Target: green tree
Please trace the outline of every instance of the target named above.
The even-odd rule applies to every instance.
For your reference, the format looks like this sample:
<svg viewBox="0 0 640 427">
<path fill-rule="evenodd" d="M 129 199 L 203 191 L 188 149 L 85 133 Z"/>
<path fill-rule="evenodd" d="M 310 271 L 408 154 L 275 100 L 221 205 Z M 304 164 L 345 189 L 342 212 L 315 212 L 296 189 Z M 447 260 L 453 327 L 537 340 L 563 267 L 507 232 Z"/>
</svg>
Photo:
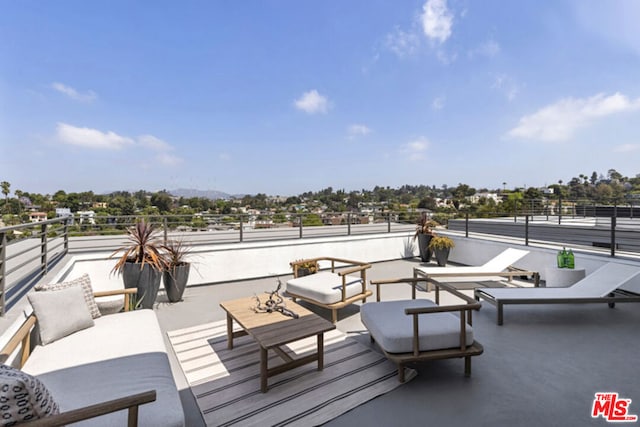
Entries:
<svg viewBox="0 0 640 427">
<path fill-rule="evenodd" d="M 10 183 L 6 181 L 2 181 L 1 183 L 0 181 L 1 192 L 4 194 L 5 198 L 5 211 L 7 210 L 8 206 L 8 196 L 10 192 Z"/>
</svg>

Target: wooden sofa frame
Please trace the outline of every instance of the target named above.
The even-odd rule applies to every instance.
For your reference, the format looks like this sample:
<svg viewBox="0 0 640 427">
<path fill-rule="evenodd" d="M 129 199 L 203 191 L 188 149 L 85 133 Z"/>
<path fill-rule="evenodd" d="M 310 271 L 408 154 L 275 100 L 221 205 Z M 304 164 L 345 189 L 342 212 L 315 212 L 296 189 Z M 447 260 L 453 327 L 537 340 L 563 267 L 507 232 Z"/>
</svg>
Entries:
<svg viewBox="0 0 640 427">
<path fill-rule="evenodd" d="M 138 415 L 139 405 L 156 401 L 156 390 L 151 390 L 80 408 L 21 424 L 21 426 L 38 427 L 49 427 L 62 426 L 118 411 L 128 408 L 128 427 L 134 427 L 138 425 Z M 37 321 L 35 314 L 31 314 L 14 334 L 0 352 L 0 362 L 5 363 L 20 345 L 19 364 L 20 369 L 24 365 L 31 353 L 31 333 Z M 95 298 L 118 295 L 124 295 L 124 311 L 131 309 L 130 296 L 137 293 L 137 288 L 95 292 Z"/>
<path fill-rule="evenodd" d="M 481 304 L 470 297 L 462 293 L 445 283 L 434 283 L 436 290 L 440 287 L 463 300 L 465 304 L 417 308 L 408 308 L 404 310 L 404 314 L 413 317 L 413 351 L 405 353 L 390 353 L 380 348 L 388 359 L 397 364 L 398 368 L 398 378 L 400 382 L 405 382 L 404 366 L 409 363 L 433 360 L 465 357 L 465 376 L 471 376 L 471 357 L 482 354 L 484 350 L 482 345 L 476 341 L 470 344 L 466 343 L 466 325 L 472 325 L 472 311 L 480 309 Z M 460 346 L 455 348 L 419 351 L 419 316 L 431 313 L 442 313 L 444 312 L 459 312 L 460 324 Z M 416 299 L 416 286 L 418 282 L 425 282 L 424 278 L 400 278 L 402 279 L 372 280 L 371 284 L 376 286 L 376 301 L 380 303 L 381 293 L 381 285 L 404 283 L 409 283 L 412 287 L 412 294 L 411 299 Z M 370 336 L 371 341 L 375 342 L 374 336 Z M 438 298 L 436 304 L 440 303 Z"/>
<path fill-rule="evenodd" d="M 294 278 L 299 278 L 298 271 L 302 264 L 315 263 L 316 265 L 321 261 L 331 261 L 331 272 L 336 274 L 342 278 L 342 295 L 341 300 L 335 303 L 325 304 L 303 296 L 295 294 L 287 291 L 287 294 L 292 297 L 294 302 L 299 299 L 318 306 L 331 310 L 332 316 L 332 323 L 337 323 L 337 310 L 345 307 L 357 301 L 361 300 L 365 303 L 367 298 L 373 294 L 371 290 L 367 289 L 366 274 L 366 270 L 371 268 L 371 264 L 362 262 L 332 257 L 320 257 L 316 258 L 312 258 L 297 260 L 290 263 L 293 270 L 293 274 Z M 349 298 L 346 297 L 346 275 L 360 272 L 362 283 L 362 292 Z M 336 262 L 353 266 L 351 267 L 336 267 Z M 336 268 L 342 269 L 336 272 Z"/>
</svg>

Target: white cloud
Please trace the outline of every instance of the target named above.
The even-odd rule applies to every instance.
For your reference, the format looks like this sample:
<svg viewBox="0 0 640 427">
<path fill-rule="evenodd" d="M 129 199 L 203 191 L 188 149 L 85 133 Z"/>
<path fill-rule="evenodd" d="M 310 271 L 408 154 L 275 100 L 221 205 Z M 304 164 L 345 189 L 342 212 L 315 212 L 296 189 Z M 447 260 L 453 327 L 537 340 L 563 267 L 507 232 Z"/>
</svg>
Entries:
<svg viewBox="0 0 640 427">
<path fill-rule="evenodd" d="M 468 52 L 468 57 L 472 59 L 477 56 L 482 56 L 490 58 L 497 56 L 501 50 L 499 43 L 492 39 L 490 39 L 474 49 Z"/>
<path fill-rule="evenodd" d="M 364 136 L 370 133 L 371 133 L 371 129 L 366 126 L 367 125 L 359 124 L 354 124 L 349 126 L 347 130 L 349 139 L 354 139 L 359 136 Z"/>
<path fill-rule="evenodd" d="M 385 47 L 401 58 L 413 55 L 418 49 L 420 45 L 420 40 L 417 34 L 413 31 L 406 32 L 398 28 L 395 29 L 395 30 L 387 35 L 384 42 Z"/>
<path fill-rule="evenodd" d="M 126 146 L 133 145 L 135 140 L 122 136 L 110 131 L 104 132 L 94 129 L 84 127 L 77 127 L 64 123 L 57 123 L 56 134 L 59 141 L 65 144 L 73 145 L 93 149 L 105 149 L 118 150 Z"/>
<path fill-rule="evenodd" d="M 156 161 L 157 161 L 162 164 L 168 166 L 174 166 L 179 164 L 183 162 L 183 159 L 165 152 L 161 152 L 156 155 Z"/>
<path fill-rule="evenodd" d="M 413 161 L 417 160 L 421 160 L 425 158 L 425 154 L 429 146 L 429 141 L 424 137 L 420 137 L 416 139 L 407 143 L 402 146 L 401 151 L 407 155 L 409 159 Z"/>
<path fill-rule="evenodd" d="M 438 97 L 432 100 L 432 109 L 436 110 L 440 110 L 444 108 L 445 102 L 445 98 L 443 97 Z"/>
<path fill-rule="evenodd" d="M 296 108 L 310 114 L 323 113 L 327 113 L 330 106 L 327 97 L 321 95 L 316 89 L 306 92 L 298 99 L 294 103 Z"/>
<path fill-rule="evenodd" d="M 615 152 L 624 153 L 636 151 L 640 150 L 640 144 L 624 144 L 614 147 L 613 151 Z"/>
<path fill-rule="evenodd" d="M 520 89 L 517 83 L 510 77 L 505 74 L 500 74 L 495 76 L 491 88 L 499 91 L 503 93 L 509 101 L 514 100 L 518 94 Z"/>
<path fill-rule="evenodd" d="M 424 33 L 431 41 L 442 44 L 451 36 L 452 32 L 453 16 L 448 9 L 446 0 L 428 0 L 423 6 L 423 13 L 421 16 L 421 20 Z"/>
<path fill-rule="evenodd" d="M 640 99 L 631 101 L 625 96 L 619 93 L 608 96 L 601 93 L 588 98 L 566 98 L 543 108 L 532 114 L 521 118 L 518 125 L 509 131 L 507 135 L 512 137 L 543 140 L 544 141 L 564 141 L 570 139 L 577 129 L 584 127 L 598 119 L 615 114 L 640 109 Z"/>
<path fill-rule="evenodd" d="M 155 151 L 169 151 L 173 149 L 171 145 L 164 141 L 152 135 L 143 135 L 138 137 L 138 142 L 143 146 L 147 148 L 151 149 Z"/>
<path fill-rule="evenodd" d="M 51 88 L 63 94 L 76 101 L 89 103 L 94 101 L 97 97 L 96 93 L 90 90 L 84 93 L 80 93 L 75 89 L 71 87 L 58 82 L 51 83 Z"/>
</svg>

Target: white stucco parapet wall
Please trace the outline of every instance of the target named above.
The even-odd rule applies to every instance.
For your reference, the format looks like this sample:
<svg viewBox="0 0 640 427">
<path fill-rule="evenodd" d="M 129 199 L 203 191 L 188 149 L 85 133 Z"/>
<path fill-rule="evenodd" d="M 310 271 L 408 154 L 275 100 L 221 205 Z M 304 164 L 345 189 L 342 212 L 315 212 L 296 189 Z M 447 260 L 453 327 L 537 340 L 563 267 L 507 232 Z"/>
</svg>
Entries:
<svg viewBox="0 0 640 427">
<path fill-rule="evenodd" d="M 280 275 L 291 274 L 290 262 L 297 259 L 330 256 L 372 263 L 418 256 L 418 248 L 411 232 L 369 235 L 238 243 L 198 246 L 194 246 L 190 256 L 193 264 L 188 286 L 216 283 Z M 539 272 L 543 281 L 547 267 L 556 265 L 557 247 L 525 246 L 508 239 L 500 241 L 478 238 L 467 238 L 459 234 L 438 230 L 438 234 L 447 235 L 457 244 L 451 251 L 449 262 L 465 265 L 481 265 L 509 247 L 530 250 L 529 254 L 516 263 L 516 267 Z M 69 280 L 78 277 L 84 273 L 89 273 L 94 289 L 99 290 L 117 289 L 122 287 L 121 276 L 110 274 L 116 259 L 109 259 L 110 252 L 76 255 L 62 268 L 53 281 Z M 608 262 L 637 265 L 640 269 L 640 262 L 585 252 L 575 251 L 577 268 L 584 268 L 587 275 Z M 631 283 L 624 288 L 640 293 L 640 278 L 637 282 Z M 407 276 L 411 276 L 411 271 L 406 271 Z"/>
<path fill-rule="evenodd" d="M 288 274 L 292 272 L 289 262 L 299 259 L 328 256 L 366 262 L 376 262 L 413 257 L 418 251 L 411 232 L 368 235 L 286 240 L 263 242 L 255 242 L 194 246 L 189 256 L 192 266 L 188 286 L 222 282 Z M 122 287 L 122 277 L 111 273 L 117 259 L 110 259 L 111 252 L 97 252 L 73 256 L 52 281 L 70 280 L 89 272 L 93 288 L 97 290 L 117 289 Z"/>
</svg>

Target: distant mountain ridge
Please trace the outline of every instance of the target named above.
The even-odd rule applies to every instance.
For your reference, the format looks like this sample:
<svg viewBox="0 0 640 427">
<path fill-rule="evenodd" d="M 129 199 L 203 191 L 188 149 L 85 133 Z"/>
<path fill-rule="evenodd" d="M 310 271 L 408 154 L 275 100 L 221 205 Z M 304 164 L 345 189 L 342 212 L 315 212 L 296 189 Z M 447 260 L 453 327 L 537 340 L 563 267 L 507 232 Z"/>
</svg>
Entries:
<svg viewBox="0 0 640 427">
<path fill-rule="evenodd" d="M 237 196 L 229 194 L 224 192 L 213 190 L 182 189 L 178 189 L 169 191 L 170 194 L 177 197 L 181 197 L 190 198 L 194 197 L 201 198 L 207 198 L 212 200 L 223 199 L 227 200 Z"/>
</svg>

